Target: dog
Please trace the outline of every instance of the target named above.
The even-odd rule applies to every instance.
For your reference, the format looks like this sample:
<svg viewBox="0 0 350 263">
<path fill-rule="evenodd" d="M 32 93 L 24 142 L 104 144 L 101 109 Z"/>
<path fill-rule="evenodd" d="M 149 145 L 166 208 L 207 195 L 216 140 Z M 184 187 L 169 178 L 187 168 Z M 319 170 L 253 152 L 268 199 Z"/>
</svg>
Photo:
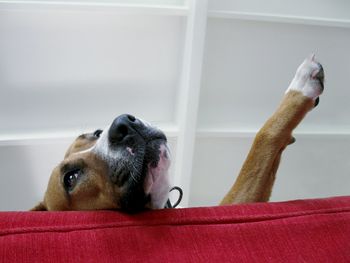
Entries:
<svg viewBox="0 0 350 263">
<path fill-rule="evenodd" d="M 125 114 L 115 118 L 108 128 L 79 136 L 68 149 L 63 160 L 52 172 L 43 201 L 33 208 L 32 211 L 75 210 L 91 210 L 112 209 L 133 213 L 148 209 L 163 209 L 167 203 L 170 187 L 168 176 L 168 171 L 170 164 L 170 157 L 166 136 L 162 131 L 131 115 Z M 298 68 L 294 77 L 289 86 L 279 107 L 257 134 L 247 157 L 235 183 L 220 203 L 222 205 L 255 202 L 265 202 L 269 200 L 282 153 L 287 146 L 295 141 L 291 133 L 310 110 L 317 106 L 321 94 L 324 88 L 324 71 L 322 65 L 315 60 L 313 55 L 304 60 Z"/>
</svg>

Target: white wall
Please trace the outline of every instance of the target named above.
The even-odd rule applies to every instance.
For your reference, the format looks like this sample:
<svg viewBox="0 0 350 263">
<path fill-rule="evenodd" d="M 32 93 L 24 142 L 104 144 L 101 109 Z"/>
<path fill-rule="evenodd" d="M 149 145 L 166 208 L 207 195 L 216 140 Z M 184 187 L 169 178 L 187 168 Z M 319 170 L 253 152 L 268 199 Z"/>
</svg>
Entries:
<svg viewBox="0 0 350 263">
<path fill-rule="evenodd" d="M 46 131 L 51 132 L 60 129 L 81 129 L 81 127 L 103 127 L 119 112 L 132 112 L 136 115 L 158 122 L 172 122 L 175 103 L 174 99 L 181 60 L 181 46 L 183 39 L 184 18 L 175 16 L 117 15 L 112 12 L 54 10 L 53 7 L 46 10 L 0 10 L 0 30 L 1 34 L 0 51 L 1 62 L 0 81 L 2 92 L 0 103 L 1 132 L 7 134 Z M 143 101 L 147 101 L 151 106 L 145 111 Z"/>
<path fill-rule="evenodd" d="M 282 6 L 279 1 L 249 1 L 202 0 L 180 1 L 61 1 L 29 1 L 0 1 L 0 210 L 15 210 L 28 209 L 42 197 L 51 169 L 59 162 L 68 144 L 79 133 L 106 126 L 117 114 L 129 112 L 155 123 L 165 130 L 170 139 L 174 159 L 171 173 L 174 181 L 185 189 L 186 193 L 183 205 L 211 205 L 217 203 L 234 180 L 249 148 L 255 133 L 278 104 L 297 67 L 306 55 L 314 51 L 324 66 L 326 73 L 326 89 L 319 106 L 309 115 L 296 132 L 297 143 L 289 147 L 284 155 L 272 199 L 279 200 L 348 194 L 350 182 L 348 161 L 350 141 L 350 128 L 347 80 L 350 70 L 350 7 L 348 1 L 284 1 Z"/>
</svg>

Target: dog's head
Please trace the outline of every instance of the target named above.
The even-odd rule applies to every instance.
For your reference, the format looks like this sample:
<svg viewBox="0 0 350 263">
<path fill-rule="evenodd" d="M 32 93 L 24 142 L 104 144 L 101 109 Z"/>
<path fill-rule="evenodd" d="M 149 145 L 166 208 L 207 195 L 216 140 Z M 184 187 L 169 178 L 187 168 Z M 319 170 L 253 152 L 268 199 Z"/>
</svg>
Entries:
<svg viewBox="0 0 350 263">
<path fill-rule="evenodd" d="M 118 209 L 129 212 L 136 212 L 147 208 L 152 209 L 164 208 L 169 193 L 168 172 L 170 161 L 166 137 L 162 131 L 130 115 L 125 114 L 116 118 L 108 128 L 103 131 L 99 129 L 93 133 L 80 135 L 68 149 L 64 159 L 52 172 L 43 201 L 32 210 L 83 210 Z"/>
</svg>

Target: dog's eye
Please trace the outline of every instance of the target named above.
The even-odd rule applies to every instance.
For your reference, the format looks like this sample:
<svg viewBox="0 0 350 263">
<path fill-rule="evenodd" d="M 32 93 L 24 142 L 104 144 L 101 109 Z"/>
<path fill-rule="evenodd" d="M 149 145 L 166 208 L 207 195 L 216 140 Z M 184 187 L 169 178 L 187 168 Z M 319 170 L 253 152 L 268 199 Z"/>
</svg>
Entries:
<svg viewBox="0 0 350 263">
<path fill-rule="evenodd" d="M 82 171 L 80 169 L 77 169 L 70 171 L 65 174 L 63 180 L 64 186 L 67 191 L 72 191 L 76 185 L 80 176 L 82 175 Z"/>
<path fill-rule="evenodd" d="M 93 136 L 97 138 L 99 138 L 101 134 L 103 131 L 104 130 L 99 129 L 95 131 L 94 130 Z"/>
</svg>

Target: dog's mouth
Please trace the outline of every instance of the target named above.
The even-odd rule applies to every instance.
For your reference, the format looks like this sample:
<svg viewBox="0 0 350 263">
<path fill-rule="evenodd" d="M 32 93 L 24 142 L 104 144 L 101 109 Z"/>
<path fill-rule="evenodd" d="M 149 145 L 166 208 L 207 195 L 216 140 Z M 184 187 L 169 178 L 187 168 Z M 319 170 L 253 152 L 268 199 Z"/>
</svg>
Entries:
<svg viewBox="0 0 350 263">
<path fill-rule="evenodd" d="M 146 209 L 159 209 L 164 207 L 168 199 L 170 187 L 168 177 L 168 171 L 170 164 L 170 153 L 167 144 L 167 139 L 164 133 L 158 129 L 130 115 L 121 115 L 114 120 L 108 129 L 104 131 L 94 147 L 94 151 L 107 163 L 109 171 L 109 178 L 121 194 L 118 202 L 121 209 L 128 212 L 137 212 Z"/>
</svg>

